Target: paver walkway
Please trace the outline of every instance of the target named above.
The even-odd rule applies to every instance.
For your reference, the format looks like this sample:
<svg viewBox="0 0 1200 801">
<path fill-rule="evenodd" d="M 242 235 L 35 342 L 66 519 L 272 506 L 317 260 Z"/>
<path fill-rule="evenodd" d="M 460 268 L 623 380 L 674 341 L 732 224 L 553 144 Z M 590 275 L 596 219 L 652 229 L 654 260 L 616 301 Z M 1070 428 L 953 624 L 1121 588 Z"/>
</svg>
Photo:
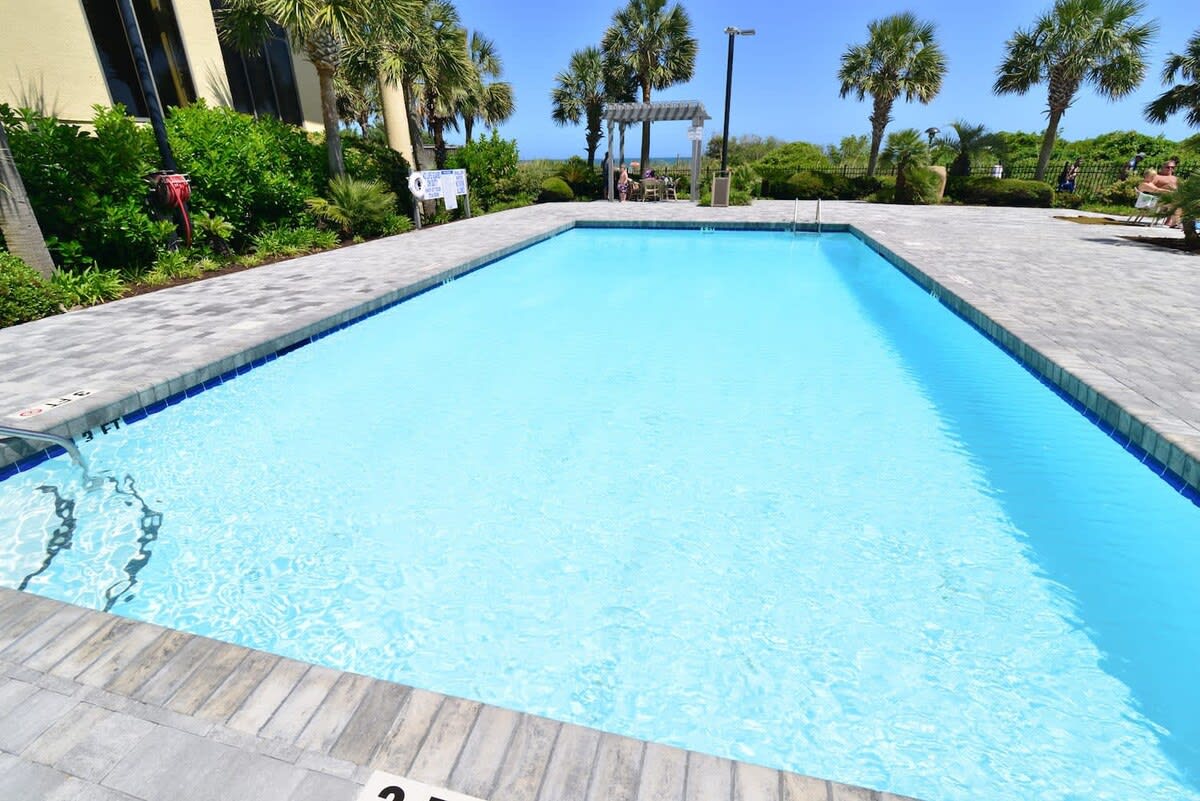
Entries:
<svg viewBox="0 0 1200 801">
<path fill-rule="evenodd" d="M 587 801 L 594 798 L 685 801 L 886 799 L 890 796 L 643 743 L 287 660 L 7 590 L 0 590 L 0 799 L 347 799 L 353 798 L 367 768 L 376 766 L 496 801 Z M 788 202 L 760 202 L 742 209 L 698 209 L 686 203 L 566 204 L 528 208 L 299 259 L 0 330 L 0 420 L 32 404 L 83 388 L 94 394 L 30 420 L 30 427 L 75 434 L 158 400 L 536 239 L 585 220 L 791 223 L 795 207 Z M 1186 475 L 1200 455 L 1200 258 L 1131 244 L 1117 237 L 1130 229 L 1082 226 L 1056 220 L 1052 210 L 914 208 L 826 202 L 825 221 L 852 224 L 1100 394 L 1126 415 L 1125 425 L 1162 436 L 1164 457 Z M 26 451 L 0 445 L 0 465 Z M 799 204 L 800 220 L 813 218 L 814 204 Z"/>
<path fill-rule="evenodd" d="M 640 741 L 296 661 L 0 588 L 0 799 L 7 801 L 352 801 L 374 768 L 491 801 L 906 801 L 898 797 Z"/>
</svg>

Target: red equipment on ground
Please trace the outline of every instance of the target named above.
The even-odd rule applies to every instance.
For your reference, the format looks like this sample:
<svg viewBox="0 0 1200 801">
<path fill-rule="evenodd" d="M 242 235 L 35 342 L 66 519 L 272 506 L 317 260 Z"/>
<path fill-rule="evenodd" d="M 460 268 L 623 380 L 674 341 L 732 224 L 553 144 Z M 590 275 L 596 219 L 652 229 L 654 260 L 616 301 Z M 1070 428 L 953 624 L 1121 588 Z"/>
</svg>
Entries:
<svg viewBox="0 0 1200 801">
<path fill-rule="evenodd" d="M 156 202 L 165 208 L 178 211 L 183 224 L 185 243 L 190 247 L 192 240 L 192 227 L 187 206 L 191 193 L 190 184 L 186 175 L 180 173 L 158 172 L 147 176 Z"/>
</svg>

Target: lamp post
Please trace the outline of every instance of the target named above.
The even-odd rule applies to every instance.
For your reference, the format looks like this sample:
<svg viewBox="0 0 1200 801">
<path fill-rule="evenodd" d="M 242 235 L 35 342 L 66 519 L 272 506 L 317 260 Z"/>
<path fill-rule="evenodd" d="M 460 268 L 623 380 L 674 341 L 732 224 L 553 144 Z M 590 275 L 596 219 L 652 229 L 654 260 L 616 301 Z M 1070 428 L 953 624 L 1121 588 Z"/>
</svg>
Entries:
<svg viewBox="0 0 1200 801">
<path fill-rule="evenodd" d="M 755 35 L 755 29 L 740 29 L 732 26 L 726 28 L 725 33 L 729 36 L 728 45 L 727 76 L 726 85 L 724 119 L 720 170 L 723 174 L 727 169 L 727 160 L 731 90 L 734 50 L 734 40 L 737 35 L 750 36 Z"/>
<path fill-rule="evenodd" d="M 925 130 L 926 135 L 927 133 L 930 148 L 934 147 L 933 146 L 935 137 L 940 133 L 940 129 L 936 127 L 931 127 Z"/>
</svg>

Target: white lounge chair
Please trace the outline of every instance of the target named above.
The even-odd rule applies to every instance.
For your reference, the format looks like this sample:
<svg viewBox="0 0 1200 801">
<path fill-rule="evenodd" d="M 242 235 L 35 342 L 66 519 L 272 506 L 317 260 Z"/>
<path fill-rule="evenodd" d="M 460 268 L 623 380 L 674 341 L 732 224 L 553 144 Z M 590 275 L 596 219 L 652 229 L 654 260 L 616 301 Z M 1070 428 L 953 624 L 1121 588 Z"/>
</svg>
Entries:
<svg viewBox="0 0 1200 801">
<path fill-rule="evenodd" d="M 1163 215 L 1158 209 L 1159 197 L 1154 194 L 1139 191 L 1134 206 L 1134 211 L 1128 218 L 1129 223 L 1140 223 L 1149 218 L 1148 225 L 1154 225 L 1162 219 Z"/>
</svg>

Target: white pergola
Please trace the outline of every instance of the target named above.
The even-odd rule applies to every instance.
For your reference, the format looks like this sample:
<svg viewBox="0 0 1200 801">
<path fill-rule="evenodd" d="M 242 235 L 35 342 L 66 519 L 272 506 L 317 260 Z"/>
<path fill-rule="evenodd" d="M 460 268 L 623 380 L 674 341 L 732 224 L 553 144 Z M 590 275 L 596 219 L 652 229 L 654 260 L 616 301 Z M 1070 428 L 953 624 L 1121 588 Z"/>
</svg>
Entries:
<svg viewBox="0 0 1200 801">
<path fill-rule="evenodd" d="M 699 195 L 700 167 L 704 121 L 712 118 L 706 113 L 703 103 L 696 101 L 661 101 L 645 103 L 612 103 L 605 106 L 601 119 L 607 121 L 608 147 L 607 161 L 610 166 L 606 179 L 606 198 L 612 200 L 614 195 L 613 176 L 613 134 L 615 125 L 627 125 L 640 122 L 690 121 L 694 134 L 690 137 L 692 141 L 691 176 L 691 196 L 694 202 L 698 202 Z"/>
</svg>

